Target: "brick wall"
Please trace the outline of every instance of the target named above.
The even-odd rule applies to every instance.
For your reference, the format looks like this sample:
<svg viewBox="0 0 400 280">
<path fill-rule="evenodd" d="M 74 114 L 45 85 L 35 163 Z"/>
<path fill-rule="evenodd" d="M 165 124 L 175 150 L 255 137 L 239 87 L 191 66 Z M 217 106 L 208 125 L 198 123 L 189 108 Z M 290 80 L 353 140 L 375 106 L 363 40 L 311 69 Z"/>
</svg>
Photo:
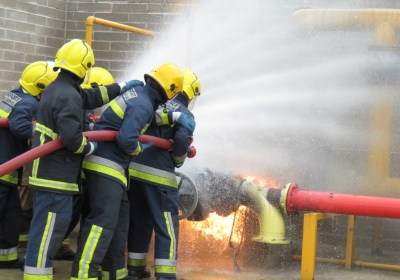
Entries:
<svg viewBox="0 0 400 280">
<path fill-rule="evenodd" d="M 183 11 L 185 1 L 173 0 L 129 0 L 115 1 L 93 0 L 82 1 L 38 0 L 33 4 L 26 0 L 1 0 L 0 5 L 0 95 L 17 86 L 22 71 L 30 63 L 40 60 L 53 60 L 57 50 L 66 42 L 74 38 L 85 39 L 86 19 L 90 16 L 116 22 L 123 24 L 153 31 L 159 34 Z M 116 79 L 122 75 L 122 71 L 128 63 L 132 63 L 142 52 L 148 49 L 151 37 L 95 24 L 93 28 L 93 41 L 92 46 L 95 53 L 96 66 L 105 67 L 113 74 Z"/>
<path fill-rule="evenodd" d="M 42 0 L 34 1 L 38 4 L 31 4 L 32 1 L 16 0 L 2 0 L 0 3 L 0 93 L 3 94 L 7 91 L 17 86 L 20 75 L 24 68 L 30 63 L 40 60 L 49 60 L 54 59 L 55 52 L 65 41 L 65 24 L 67 3 L 65 1 L 53 0 Z"/>
</svg>

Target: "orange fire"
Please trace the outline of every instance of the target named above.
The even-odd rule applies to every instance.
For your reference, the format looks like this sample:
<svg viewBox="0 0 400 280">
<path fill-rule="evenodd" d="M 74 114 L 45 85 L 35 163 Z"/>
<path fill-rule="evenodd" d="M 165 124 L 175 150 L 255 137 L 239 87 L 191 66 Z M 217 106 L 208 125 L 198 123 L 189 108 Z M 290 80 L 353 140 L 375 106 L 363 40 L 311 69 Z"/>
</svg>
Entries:
<svg viewBox="0 0 400 280">
<path fill-rule="evenodd" d="M 281 184 L 280 184 L 274 180 L 270 179 L 262 178 L 254 176 L 246 176 L 245 179 L 246 180 L 254 183 L 259 185 L 263 187 L 274 188 L 280 188 L 281 186 Z"/>
<path fill-rule="evenodd" d="M 229 241 L 232 241 L 235 246 L 241 245 L 244 227 L 246 207 L 241 205 L 236 212 L 236 218 L 234 213 L 232 213 L 226 217 L 219 216 L 215 212 L 210 214 L 206 220 L 198 222 L 186 221 L 188 220 L 181 221 L 180 227 L 188 229 L 191 232 L 195 231 L 195 234 L 191 234 L 191 236 L 200 237 L 209 241 L 213 241 L 215 242 L 222 243 L 219 248 L 223 251 L 229 247 Z M 231 230 L 233 225 L 233 231 Z"/>
</svg>

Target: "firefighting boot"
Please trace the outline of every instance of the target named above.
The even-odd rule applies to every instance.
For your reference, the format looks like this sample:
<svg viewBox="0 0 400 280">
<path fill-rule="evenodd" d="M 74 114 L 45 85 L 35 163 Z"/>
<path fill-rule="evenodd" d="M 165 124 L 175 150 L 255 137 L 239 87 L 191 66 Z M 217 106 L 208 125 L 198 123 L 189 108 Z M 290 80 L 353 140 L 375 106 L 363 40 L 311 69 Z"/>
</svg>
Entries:
<svg viewBox="0 0 400 280">
<path fill-rule="evenodd" d="M 68 244 L 62 244 L 59 249 L 55 257 L 54 256 L 54 260 L 60 260 L 73 261 L 75 257 L 75 252 L 71 250 Z"/>
<path fill-rule="evenodd" d="M 151 273 L 149 269 L 143 269 L 145 270 L 137 271 L 131 270 L 129 271 L 129 275 L 132 276 L 137 277 L 137 279 L 144 279 L 149 278 L 151 277 Z"/>
</svg>

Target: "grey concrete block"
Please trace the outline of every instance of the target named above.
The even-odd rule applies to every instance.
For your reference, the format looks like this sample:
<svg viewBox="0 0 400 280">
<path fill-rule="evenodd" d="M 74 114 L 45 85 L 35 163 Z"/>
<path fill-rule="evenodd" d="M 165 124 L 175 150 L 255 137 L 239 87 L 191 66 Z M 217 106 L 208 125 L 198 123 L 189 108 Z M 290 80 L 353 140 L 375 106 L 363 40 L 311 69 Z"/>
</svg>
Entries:
<svg viewBox="0 0 400 280">
<path fill-rule="evenodd" d="M 120 23 L 124 22 L 128 22 L 128 17 L 129 19 L 128 13 L 120 13 L 112 12 L 114 13 L 106 12 L 96 12 L 95 15 L 96 18 L 100 18 L 106 20 L 115 22 Z"/>
<path fill-rule="evenodd" d="M 147 11 L 147 5 L 145 4 L 114 4 L 112 8 L 112 12 L 120 12 L 137 13 L 143 13 Z"/>
<path fill-rule="evenodd" d="M 8 8 L 16 9 L 17 7 L 17 1 L 13 0 L 2 0 L 1 3 L 2 6 Z"/>
<path fill-rule="evenodd" d="M 151 42 L 153 40 L 153 36 L 150 36 L 137 33 L 130 33 L 129 36 L 128 41 L 139 42 Z"/>
<path fill-rule="evenodd" d="M 110 50 L 111 43 L 110 42 L 98 41 L 93 41 L 92 44 L 92 48 L 95 52 L 95 54 L 97 50 Z"/>
<path fill-rule="evenodd" d="M 140 13 L 137 13 L 133 14 L 129 14 L 129 22 L 136 23 L 163 23 L 164 21 L 164 15 L 162 14 L 149 14 L 145 13 L 141 14 Z"/>
<path fill-rule="evenodd" d="M 3 78 L 4 80 L 13 81 L 18 81 L 20 78 L 21 73 L 15 71 L 11 71 L 10 70 L 3 72 Z"/>
<path fill-rule="evenodd" d="M 45 45 L 45 36 L 41 36 L 37 34 L 32 34 L 28 33 L 27 35 L 26 33 L 26 42 L 35 44 L 40 45 Z"/>
<path fill-rule="evenodd" d="M 46 6 L 49 4 L 47 3 L 51 1 L 47 0 L 36 0 L 34 1 L 38 4 L 37 5 L 42 6 Z"/>
<path fill-rule="evenodd" d="M 86 3 L 79 3 L 78 6 L 78 11 L 93 12 L 111 12 L 112 10 L 112 4 L 110 3 L 102 3 L 98 4 Z"/>
<path fill-rule="evenodd" d="M 66 11 L 61 10 L 57 10 L 57 14 L 56 18 L 58 19 L 65 20 L 67 13 Z"/>
<path fill-rule="evenodd" d="M 93 16 L 93 13 L 83 12 L 68 12 L 67 15 L 67 20 L 78 21 L 78 22 L 80 21 L 85 22 L 83 23 L 84 25 L 82 26 L 85 26 L 85 23 L 86 21 L 89 16 Z"/>
<path fill-rule="evenodd" d="M 57 48 L 45 46 L 37 46 L 35 47 L 36 51 L 36 54 L 41 55 L 55 57 L 56 51 L 59 49 Z"/>
<path fill-rule="evenodd" d="M 182 20 L 187 16 L 183 14 L 169 14 L 164 16 L 164 23 L 173 23 L 179 20 Z"/>
<path fill-rule="evenodd" d="M 61 0 L 50 0 L 52 1 L 48 1 L 48 6 L 52 8 L 54 8 L 60 10 L 66 10 L 67 5 L 67 1 Z"/>
<path fill-rule="evenodd" d="M 18 11 L 16 10 L 6 10 L 6 18 L 8 19 L 12 19 L 24 22 L 28 21 L 27 20 L 27 13 Z"/>
<path fill-rule="evenodd" d="M 54 60 L 54 56 L 53 55 L 52 59 L 47 59 L 47 57 L 42 55 L 34 54 L 26 54 L 25 56 L 25 60 L 23 60 L 29 63 L 36 62 L 34 61 L 39 61 Z"/>
<path fill-rule="evenodd" d="M 67 42 L 73 39 L 79 39 L 84 40 L 85 38 L 85 31 L 68 31 L 67 29 L 66 36 L 66 42 Z"/>
<path fill-rule="evenodd" d="M 155 4 L 150 4 L 149 3 L 147 12 L 150 13 L 167 13 L 174 12 L 176 9 L 177 8 L 172 6 L 174 5 Z"/>
<path fill-rule="evenodd" d="M 6 93 L 13 89 L 17 88 L 18 86 L 18 82 L 16 81 L 6 81 L 4 75 L 2 75 L 6 72 L 2 71 L 1 72 L 1 79 L 2 81 L 0 90 L 1 94 L 1 98 L 3 98 Z"/>
<path fill-rule="evenodd" d="M 97 24 L 96 23 L 93 27 L 93 30 L 96 31 L 113 32 L 119 32 L 120 30 L 121 29 L 113 28 L 108 26 Z"/>
<path fill-rule="evenodd" d="M 66 21 L 66 29 L 69 30 L 77 30 L 78 28 L 78 23 L 74 21 Z M 79 29 L 81 29 L 80 23 L 79 25 Z"/>
<path fill-rule="evenodd" d="M 171 24 L 154 24 L 150 23 L 148 24 L 147 25 L 148 29 L 153 31 L 157 33 L 164 33 L 169 30 L 170 30 L 171 26 Z"/>
<path fill-rule="evenodd" d="M 26 32 L 31 33 L 36 31 L 36 25 L 22 22 L 16 22 L 16 28 L 14 28 L 18 31 Z"/>
<path fill-rule="evenodd" d="M 37 14 L 38 12 L 38 6 L 35 4 L 31 4 L 27 2 L 17 1 L 18 4 L 17 7 L 18 10 L 23 11 L 29 13 Z"/>
<path fill-rule="evenodd" d="M 12 70 L 18 71 L 16 72 L 22 73 L 23 71 L 29 64 L 28 64 L 25 62 L 14 62 L 14 69 Z"/>
<path fill-rule="evenodd" d="M 128 35 L 127 33 L 113 32 L 99 32 L 95 31 L 93 37 L 94 40 L 115 41 L 127 41 Z"/>
<path fill-rule="evenodd" d="M 114 70 L 115 71 L 112 71 L 114 79 L 117 81 L 122 81 L 122 79 L 126 76 L 126 72 L 123 70 L 118 71 Z"/>
<path fill-rule="evenodd" d="M 120 43 L 115 42 L 111 43 L 111 49 L 115 51 L 140 51 L 144 50 L 145 46 L 145 44 L 137 43 Z"/>
<path fill-rule="evenodd" d="M 15 50 L 15 42 L 10 40 L 0 40 L 0 44 L 2 49 L 5 50 Z M 20 44 L 19 42 L 18 44 Z"/>
<path fill-rule="evenodd" d="M 9 70 L 14 68 L 14 62 L 9 60 L 3 60 L 5 61 L 1 61 L 0 66 L 0 70 Z"/>
<path fill-rule="evenodd" d="M 45 26 L 47 21 L 47 18 L 43 16 L 40 16 L 32 14 L 27 14 L 27 22 L 34 24 L 36 24 L 40 25 Z"/>
<path fill-rule="evenodd" d="M 5 34 L 4 38 L 17 41 L 23 42 L 27 42 L 27 33 L 14 31 L 8 31 L 8 29 L 5 33 Z"/>
<path fill-rule="evenodd" d="M 36 33 L 42 35 L 50 36 L 58 38 L 64 38 L 64 29 L 57 29 L 49 27 L 43 26 L 36 26 Z"/>
<path fill-rule="evenodd" d="M 78 3 L 74 3 L 68 2 L 67 5 L 67 11 L 69 12 L 78 11 Z"/>
<path fill-rule="evenodd" d="M 17 22 L 12 20 L 2 19 L 1 22 L 4 29 L 12 30 L 16 30 L 16 26 Z"/>
<path fill-rule="evenodd" d="M 5 9 L 4 8 L 0 8 L 0 17 L 5 17 Z"/>
<path fill-rule="evenodd" d="M 6 38 L 5 37 L 5 30 L 4 29 L 0 29 L 0 39 Z"/>
<path fill-rule="evenodd" d="M 31 53 L 31 54 L 35 53 L 35 46 L 32 44 L 22 43 L 18 43 L 17 45 L 16 43 L 17 49 L 17 50 L 21 52 L 22 53 L 26 54 L 27 53 Z"/>
<path fill-rule="evenodd" d="M 132 68 L 132 64 L 131 62 L 117 61 L 110 61 L 109 64 L 109 69 L 107 70 L 116 70 L 118 71 L 130 68 L 131 66 Z M 141 80 L 143 78 L 141 77 L 137 77 L 137 79 Z"/>
<path fill-rule="evenodd" d="M 21 61 L 21 52 L 19 51 L 15 51 L 5 50 L 4 52 L 4 56 L 7 60 L 12 61 Z"/>
<path fill-rule="evenodd" d="M 96 51 L 95 55 L 95 59 L 100 60 L 106 60 L 104 59 L 111 60 L 119 60 L 123 61 L 126 59 L 127 53 L 125 52 L 120 51 L 116 51 L 110 50 L 112 51 Z"/>
<path fill-rule="evenodd" d="M 47 17 L 56 18 L 57 16 L 57 12 L 58 10 L 53 8 L 47 7 L 42 7 L 38 10 L 37 14 L 40 15 Z"/>
<path fill-rule="evenodd" d="M 102 60 L 96 59 L 95 66 L 97 67 L 101 67 L 108 70 L 109 71 L 110 71 L 109 62 L 108 60 Z M 111 71 L 110 73 L 112 74 Z"/>
<path fill-rule="evenodd" d="M 127 0 L 127 3 L 160 3 L 160 4 L 164 3 L 164 0 Z"/>
<path fill-rule="evenodd" d="M 65 29 L 65 21 L 63 20 L 55 19 L 51 18 L 47 18 L 47 26 L 49 27 L 61 29 Z"/>
<path fill-rule="evenodd" d="M 56 38 L 50 37 L 46 37 L 46 46 L 58 49 L 59 48 L 63 45 L 65 41 L 64 40 L 63 38 Z"/>
</svg>

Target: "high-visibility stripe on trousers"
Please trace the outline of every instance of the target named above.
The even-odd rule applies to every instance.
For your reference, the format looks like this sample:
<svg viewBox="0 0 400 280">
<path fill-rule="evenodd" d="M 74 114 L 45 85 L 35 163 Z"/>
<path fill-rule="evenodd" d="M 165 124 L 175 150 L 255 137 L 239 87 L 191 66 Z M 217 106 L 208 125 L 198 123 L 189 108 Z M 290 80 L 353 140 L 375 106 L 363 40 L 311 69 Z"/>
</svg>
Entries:
<svg viewBox="0 0 400 280">
<path fill-rule="evenodd" d="M 129 203 L 126 188 L 123 184 L 119 183 L 112 179 L 97 173 L 86 172 L 86 185 L 91 205 L 91 212 L 87 217 L 82 227 L 75 260 L 72 266 L 71 280 L 90 279 L 97 279 L 101 267 L 103 278 L 114 280 L 126 278 L 125 249 L 129 223 Z"/>
<path fill-rule="evenodd" d="M 18 190 L 16 186 L 11 186 L 4 184 L 0 182 L 0 263 L 16 262 L 17 258 L 17 247 L 20 228 L 21 223 L 22 219 L 22 209 L 19 195 Z"/>
<path fill-rule="evenodd" d="M 33 203 L 34 211 L 28 241 L 28 245 L 25 259 L 24 280 L 34 280 L 53 279 L 53 260 L 57 252 L 63 241 L 70 223 L 73 205 L 73 195 L 67 194 L 62 194 L 45 191 L 37 191 L 35 190 L 33 194 L 34 205 Z"/>
<path fill-rule="evenodd" d="M 175 188 L 158 186 L 142 182 L 131 178 L 129 191 L 130 209 L 130 224 L 128 238 L 128 269 L 135 271 L 143 270 L 146 266 L 146 259 L 153 228 L 155 233 L 155 249 L 154 253 L 155 265 L 155 277 L 176 277 L 177 248 L 179 220 L 178 217 L 178 190 Z"/>
</svg>

